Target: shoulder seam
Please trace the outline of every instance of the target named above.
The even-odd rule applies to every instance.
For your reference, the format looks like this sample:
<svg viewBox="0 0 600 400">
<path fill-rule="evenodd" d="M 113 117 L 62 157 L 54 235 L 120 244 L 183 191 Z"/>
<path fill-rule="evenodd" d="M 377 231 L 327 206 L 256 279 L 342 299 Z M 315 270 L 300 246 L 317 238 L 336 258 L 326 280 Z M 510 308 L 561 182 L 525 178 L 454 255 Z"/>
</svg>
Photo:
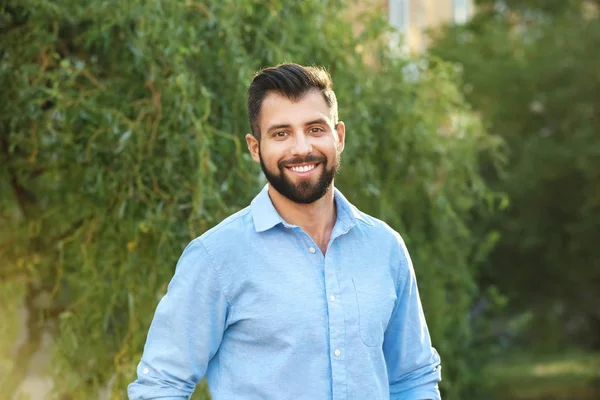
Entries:
<svg viewBox="0 0 600 400">
<path fill-rule="evenodd" d="M 231 219 L 225 223 L 221 222 L 221 223 L 212 228 L 203 235 L 204 238 L 208 238 L 218 231 L 222 229 L 232 223 L 235 222 L 246 215 L 251 211 L 249 206 L 237 212 L 237 216 L 233 217 L 233 215 L 228 218 L 232 218 Z"/>
<path fill-rule="evenodd" d="M 199 244 L 203 249 L 206 254 L 209 261 L 216 275 L 219 282 L 219 285 L 228 304 L 231 309 L 232 303 L 230 298 L 224 285 L 222 277 L 220 273 L 220 269 L 217 268 L 213 258 L 204 242 L 199 238 L 198 241 Z"/>
<path fill-rule="evenodd" d="M 398 270 L 397 274 L 398 284 L 402 282 L 402 293 L 403 295 L 406 284 L 411 278 L 412 261 L 410 258 L 407 247 L 401 235 L 397 231 L 396 234 L 399 240 L 400 253 L 400 257 Z"/>
</svg>

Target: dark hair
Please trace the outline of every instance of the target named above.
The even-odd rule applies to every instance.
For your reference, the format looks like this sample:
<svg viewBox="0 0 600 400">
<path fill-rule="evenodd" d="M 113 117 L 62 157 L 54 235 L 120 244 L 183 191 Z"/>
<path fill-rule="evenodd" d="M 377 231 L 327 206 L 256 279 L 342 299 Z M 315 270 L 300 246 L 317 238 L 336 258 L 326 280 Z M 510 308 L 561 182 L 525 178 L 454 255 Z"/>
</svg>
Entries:
<svg viewBox="0 0 600 400">
<path fill-rule="evenodd" d="M 258 123 L 263 100 L 269 92 L 276 92 L 294 101 L 300 100 L 306 94 L 310 91 L 316 89 L 321 92 L 333 115 L 334 124 L 338 124 L 337 100 L 333 88 L 333 83 L 330 75 L 323 67 L 311 66 L 307 67 L 292 63 L 286 63 L 271 67 L 265 68 L 256 73 L 248 89 L 248 112 L 249 120 L 253 135 L 260 140 L 260 131 Z"/>
</svg>

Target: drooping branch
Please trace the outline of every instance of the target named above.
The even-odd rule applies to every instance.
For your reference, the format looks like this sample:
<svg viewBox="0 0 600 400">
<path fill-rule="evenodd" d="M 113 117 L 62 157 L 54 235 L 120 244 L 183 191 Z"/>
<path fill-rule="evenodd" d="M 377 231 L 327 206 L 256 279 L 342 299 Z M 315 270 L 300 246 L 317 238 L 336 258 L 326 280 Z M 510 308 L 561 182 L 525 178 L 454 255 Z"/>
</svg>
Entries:
<svg viewBox="0 0 600 400">
<path fill-rule="evenodd" d="M 28 205 L 36 201 L 35 195 L 24 187 L 19 181 L 17 172 L 12 165 L 11 154 L 9 148 L 9 138 L 5 135 L 0 136 L 0 151 L 2 155 L 3 163 L 6 167 L 9 178 L 9 182 L 22 215 L 26 218 L 29 216 L 28 209 Z"/>
</svg>

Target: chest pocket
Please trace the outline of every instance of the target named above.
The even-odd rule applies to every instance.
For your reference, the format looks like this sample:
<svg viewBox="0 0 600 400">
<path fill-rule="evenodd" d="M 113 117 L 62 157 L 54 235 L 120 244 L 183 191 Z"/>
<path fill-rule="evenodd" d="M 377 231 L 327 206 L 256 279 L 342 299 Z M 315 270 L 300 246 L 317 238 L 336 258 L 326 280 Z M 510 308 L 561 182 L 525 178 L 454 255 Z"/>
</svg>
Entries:
<svg viewBox="0 0 600 400">
<path fill-rule="evenodd" d="M 371 286 L 353 278 L 352 280 L 355 290 L 359 316 L 359 328 L 361 340 L 366 346 L 373 347 L 378 347 L 383 345 L 384 335 L 392 314 L 395 305 L 396 297 L 393 285 L 387 286 L 379 285 L 379 288 Z"/>
</svg>

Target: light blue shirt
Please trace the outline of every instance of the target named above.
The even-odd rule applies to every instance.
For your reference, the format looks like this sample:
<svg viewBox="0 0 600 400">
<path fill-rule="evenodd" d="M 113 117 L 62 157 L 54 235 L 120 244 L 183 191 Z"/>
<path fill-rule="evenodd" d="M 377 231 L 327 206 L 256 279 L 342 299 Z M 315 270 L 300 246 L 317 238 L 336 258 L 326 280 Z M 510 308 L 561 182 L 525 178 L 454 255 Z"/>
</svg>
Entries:
<svg viewBox="0 0 600 400">
<path fill-rule="evenodd" d="M 326 400 L 439 399 L 440 359 L 431 342 L 420 301 L 412 263 L 400 235 L 384 223 L 359 211 L 336 189 L 337 219 L 325 254 L 300 227 L 286 223 L 276 211 L 265 187 L 248 207 L 231 216 L 189 244 L 181 256 L 166 295 L 160 301 L 150 328 L 142 359 L 137 369 L 138 379 L 129 386 L 129 399 L 188 399 L 197 384 L 206 376 L 213 400 Z"/>
</svg>

